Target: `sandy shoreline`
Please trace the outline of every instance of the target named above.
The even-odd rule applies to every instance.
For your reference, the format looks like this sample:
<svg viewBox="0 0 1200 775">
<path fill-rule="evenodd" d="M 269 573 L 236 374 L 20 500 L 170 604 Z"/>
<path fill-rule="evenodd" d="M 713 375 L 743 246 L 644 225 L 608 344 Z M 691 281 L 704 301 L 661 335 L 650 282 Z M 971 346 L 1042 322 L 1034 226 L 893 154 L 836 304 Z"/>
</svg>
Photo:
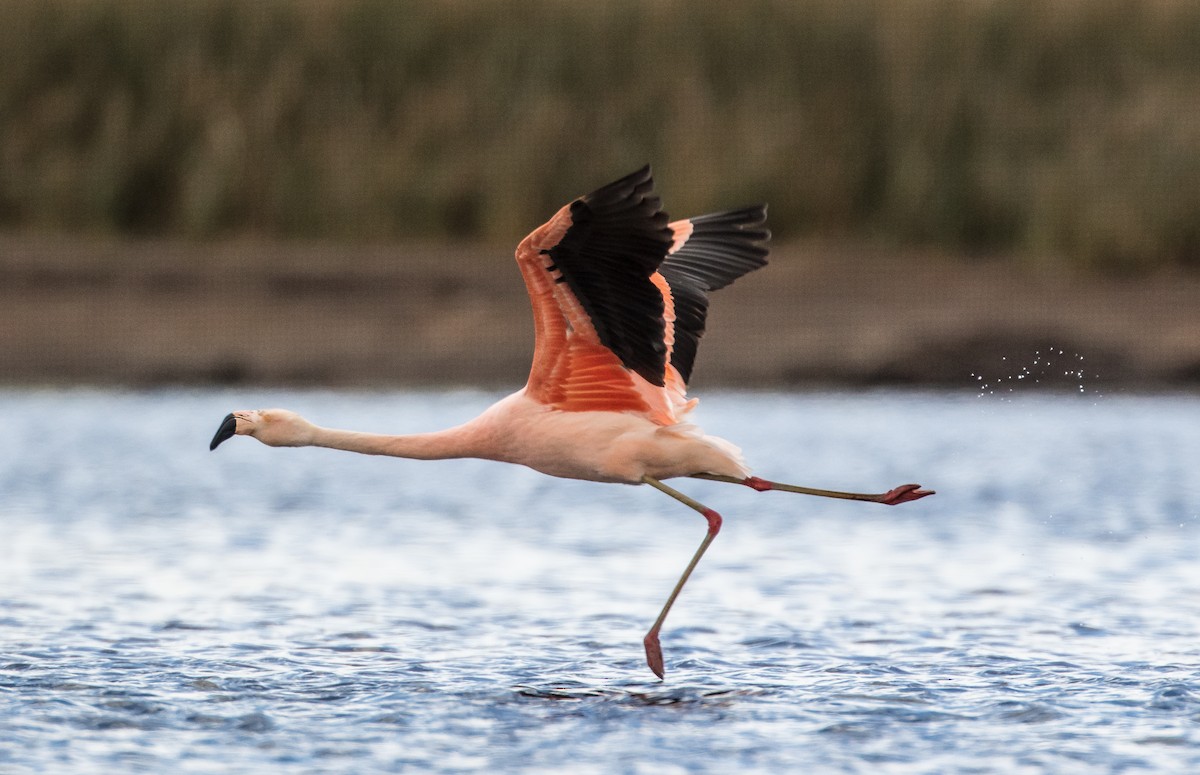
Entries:
<svg viewBox="0 0 1200 775">
<path fill-rule="evenodd" d="M 0 383 L 11 384 L 205 385 L 247 383 L 345 386 L 522 385 L 533 344 L 529 307 L 509 249 L 404 244 L 359 246 L 242 241 L 195 243 L 160 241 L 98 243 L 45 238 L 0 237 Z M 716 294 L 692 386 L 785 387 L 923 385 L 969 389 L 1036 385 L 1054 390 L 1200 388 L 1200 277 L 1183 275 L 1124 278 L 1038 273 L 1007 265 L 852 243 L 804 242 L 773 246 L 771 266 Z"/>
</svg>

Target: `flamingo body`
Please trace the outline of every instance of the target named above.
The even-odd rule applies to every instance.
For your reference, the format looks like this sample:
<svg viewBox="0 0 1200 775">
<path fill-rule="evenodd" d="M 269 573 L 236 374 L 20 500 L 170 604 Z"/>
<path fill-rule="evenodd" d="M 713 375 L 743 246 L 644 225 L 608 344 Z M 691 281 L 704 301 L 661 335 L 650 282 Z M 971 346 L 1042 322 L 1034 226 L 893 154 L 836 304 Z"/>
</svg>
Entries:
<svg viewBox="0 0 1200 775">
<path fill-rule="evenodd" d="M 743 477 L 749 474 L 738 449 L 727 441 L 704 434 L 696 425 L 681 421 L 662 426 L 638 412 L 611 410 L 565 410 L 533 399 L 526 389 L 506 397 L 466 426 L 464 431 L 484 441 L 478 457 L 524 465 L 546 474 L 559 477 L 611 483 L 641 484 L 646 476 L 658 479 L 686 476 L 701 472 Z"/>
<path fill-rule="evenodd" d="M 649 166 L 566 205 L 518 244 L 515 257 L 531 299 L 536 348 L 527 384 L 463 425 L 438 432 L 395 436 L 321 428 L 290 411 L 279 409 L 234 412 L 225 418 L 209 448 L 235 435 L 249 435 L 270 446 L 320 446 L 362 453 L 417 459 L 479 458 L 519 464 L 553 476 L 601 482 L 651 485 L 705 516 L 709 530 L 644 640 L 649 667 L 661 678 L 665 670 L 657 633 L 680 591 L 722 524 L 718 513 L 661 482 L 668 478 L 693 477 L 740 484 L 759 490 L 776 490 L 897 505 L 932 493 L 907 484 L 876 496 L 787 485 L 752 477 L 737 448 L 729 442 L 706 434 L 687 419 L 697 400 L 687 398 L 687 387 L 706 320 L 709 293 L 766 264 L 765 205 L 670 222 L 655 194 Z"/>
</svg>

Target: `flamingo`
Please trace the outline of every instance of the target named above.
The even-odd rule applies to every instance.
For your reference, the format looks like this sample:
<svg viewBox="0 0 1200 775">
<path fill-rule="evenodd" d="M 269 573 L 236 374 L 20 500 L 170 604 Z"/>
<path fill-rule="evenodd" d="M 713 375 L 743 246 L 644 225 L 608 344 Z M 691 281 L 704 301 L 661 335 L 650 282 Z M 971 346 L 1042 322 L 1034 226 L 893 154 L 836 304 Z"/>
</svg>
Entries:
<svg viewBox="0 0 1200 775">
<path fill-rule="evenodd" d="M 736 445 L 703 432 L 687 418 L 698 402 L 685 394 L 707 314 L 708 294 L 767 264 L 766 206 L 762 205 L 670 222 L 654 191 L 650 165 L 567 204 L 518 244 L 515 257 L 532 303 L 536 348 L 527 384 L 463 425 L 436 432 L 405 435 L 384 435 L 318 427 L 292 411 L 278 409 L 235 411 L 225 417 L 210 444 L 210 450 L 235 435 L 250 436 L 271 447 L 317 446 L 366 454 L 418 459 L 478 458 L 520 464 L 555 477 L 653 487 L 700 514 L 708 522 L 706 533 L 643 640 L 648 667 L 661 680 L 665 674 L 659 631 L 682 589 L 722 526 L 721 514 L 662 481 L 684 477 L 737 484 L 759 491 L 773 490 L 894 505 L 935 494 L 911 483 L 880 494 L 848 493 L 780 483 L 753 476 Z"/>
</svg>

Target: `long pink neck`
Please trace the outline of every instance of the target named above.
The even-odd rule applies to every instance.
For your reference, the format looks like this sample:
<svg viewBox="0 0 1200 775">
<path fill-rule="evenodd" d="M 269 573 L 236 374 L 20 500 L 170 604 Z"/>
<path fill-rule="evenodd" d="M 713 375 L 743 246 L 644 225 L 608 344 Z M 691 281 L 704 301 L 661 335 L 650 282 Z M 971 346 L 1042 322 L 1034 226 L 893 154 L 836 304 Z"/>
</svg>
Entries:
<svg viewBox="0 0 1200 775">
<path fill-rule="evenodd" d="M 312 434 L 311 445 L 372 455 L 381 455 L 424 460 L 460 458 L 479 456 L 474 433 L 466 425 L 453 428 L 436 432 L 394 436 L 323 428 L 317 427 Z"/>
</svg>

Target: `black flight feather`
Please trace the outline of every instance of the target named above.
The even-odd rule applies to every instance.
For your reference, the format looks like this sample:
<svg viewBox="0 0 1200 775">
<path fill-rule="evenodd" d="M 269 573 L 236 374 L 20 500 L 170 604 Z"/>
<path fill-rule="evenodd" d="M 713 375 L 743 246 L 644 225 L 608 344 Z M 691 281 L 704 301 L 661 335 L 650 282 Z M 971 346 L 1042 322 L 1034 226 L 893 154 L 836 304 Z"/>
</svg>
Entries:
<svg viewBox="0 0 1200 775">
<path fill-rule="evenodd" d="M 602 344 L 616 354 L 623 365 L 656 386 L 663 386 L 666 359 L 664 309 L 661 293 L 649 278 L 657 271 L 672 243 L 672 233 L 658 197 L 654 195 L 650 165 L 574 201 L 570 206 L 572 224 L 556 245 L 548 250 L 552 261 L 590 319 Z"/>
<path fill-rule="evenodd" d="M 692 233 L 682 247 L 663 261 L 660 271 L 671 287 L 675 310 L 675 338 L 671 361 L 686 385 L 690 380 L 700 338 L 704 332 L 708 305 L 707 293 L 725 287 L 744 274 L 766 265 L 767 248 L 765 244 L 770 238 L 770 232 L 765 228 L 766 205 L 752 207 L 691 218 Z"/>
</svg>

